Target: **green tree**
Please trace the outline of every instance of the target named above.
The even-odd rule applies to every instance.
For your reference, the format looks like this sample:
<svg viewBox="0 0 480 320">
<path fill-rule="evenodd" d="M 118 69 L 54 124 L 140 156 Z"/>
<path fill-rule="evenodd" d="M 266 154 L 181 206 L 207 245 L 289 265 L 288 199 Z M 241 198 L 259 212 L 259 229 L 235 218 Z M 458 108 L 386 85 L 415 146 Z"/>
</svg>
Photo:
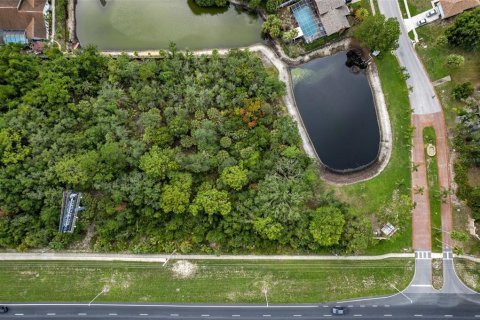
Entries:
<svg viewBox="0 0 480 320">
<path fill-rule="evenodd" d="M 469 237 L 467 233 L 460 231 L 453 230 L 451 233 L 451 238 L 454 240 L 462 242 L 466 242 L 467 241 Z"/>
<path fill-rule="evenodd" d="M 191 189 L 192 181 L 192 176 L 187 173 L 178 173 L 174 174 L 170 184 L 164 185 L 162 192 L 160 205 L 164 212 L 167 213 L 174 212 L 172 213 L 181 214 L 187 210 L 190 202 Z"/>
<path fill-rule="evenodd" d="M 195 3 L 200 6 L 205 7 L 209 7 L 214 6 L 223 7 L 227 5 L 228 4 L 227 0 L 195 0 Z"/>
<path fill-rule="evenodd" d="M 400 34 L 399 22 L 394 18 L 390 18 L 386 19 L 384 15 L 379 14 L 366 17 L 362 23 L 354 29 L 353 33 L 354 37 L 371 50 L 390 51 L 398 48 L 398 41 Z"/>
<path fill-rule="evenodd" d="M 267 35 L 273 38 L 278 38 L 282 36 L 281 25 L 281 21 L 279 17 L 275 15 L 268 15 L 262 26 L 262 32 Z"/>
<path fill-rule="evenodd" d="M 153 146 L 150 151 L 142 156 L 140 160 L 140 168 L 149 176 L 155 178 L 164 179 L 168 173 L 178 170 L 180 167 L 179 163 L 175 159 L 175 149 L 161 149 L 157 146 Z"/>
<path fill-rule="evenodd" d="M 465 99 L 472 95 L 474 91 L 474 89 L 473 85 L 469 82 L 466 82 L 455 86 L 452 91 L 452 97 L 457 100 Z"/>
<path fill-rule="evenodd" d="M 267 12 L 271 14 L 274 13 L 278 10 L 278 6 L 280 5 L 281 1 L 282 0 L 267 0 L 266 5 Z"/>
<path fill-rule="evenodd" d="M 220 182 L 237 191 L 241 190 L 248 182 L 248 170 L 243 169 L 239 166 L 232 166 L 224 169 L 221 174 L 220 178 Z"/>
<path fill-rule="evenodd" d="M 345 224 L 345 220 L 342 212 L 338 208 L 334 207 L 320 207 L 314 211 L 311 215 L 311 219 L 309 229 L 315 241 L 322 246 L 331 246 L 339 243 L 340 238 L 343 232 L 343 228 Z"/>
<path fill-rule="evenodd" d="M 463 48 L 467 50 L 474 50 L 480 48 L 480 8 L 476 8 L 476 9 L 469 11 L 464 12 L 455 18 L 454 23 L 450 27 L 446 29 L 445 34 L 447 38 L 450 45 Z"/>
<path fill-rule="evenodd" d="M 192 203 L 189 208 L 191 213 L 195 216 L 201 212 L 205 212 L 209 215 L 217 214 L 226 215 L 231 212 L 231 205 L 227 191 L 220 191 L 215 188 L 209 183 L 204 183 L 200 187 L 198 192 Z"/>
<path fill-rule="evenodd" d="M 368 9 L 364 8 L 359 8 L 354 11 L 355 18 L 360 21 L 364 21 L 366 17 L 370 16 L 369 15 L 369 13 Z"/>
</svg>

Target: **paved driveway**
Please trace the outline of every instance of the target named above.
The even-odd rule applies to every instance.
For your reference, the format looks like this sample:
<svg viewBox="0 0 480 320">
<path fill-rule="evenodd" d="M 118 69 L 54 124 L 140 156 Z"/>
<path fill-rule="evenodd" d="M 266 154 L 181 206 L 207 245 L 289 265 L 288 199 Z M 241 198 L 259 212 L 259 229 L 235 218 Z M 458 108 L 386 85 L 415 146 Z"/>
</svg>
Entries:
<svg viewBox="0 0 480 320">
<path fill-rule="evenodd" d="M 431 17 L 427 17 L 426 15 L 429 10 L 432 10 L 430 9 L 428 10 L 410 18 L 411 19 L 404 19 L 405 29 L 406 27 L 407 32 L 419 27 L 417 24 L 418 21 L 424 18 L 428 19 L 427 20 L 427 24 L 437 20 L 440 19 L 440 16 L 437 8 L 437 14 Z"/>
</svg>

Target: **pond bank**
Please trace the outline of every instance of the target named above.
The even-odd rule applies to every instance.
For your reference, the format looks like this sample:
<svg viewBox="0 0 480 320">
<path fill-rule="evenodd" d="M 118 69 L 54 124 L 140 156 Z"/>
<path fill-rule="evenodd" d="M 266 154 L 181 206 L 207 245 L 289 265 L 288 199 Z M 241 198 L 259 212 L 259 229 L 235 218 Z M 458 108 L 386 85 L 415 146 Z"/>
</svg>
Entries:
<svg viewBox="0 0 480 320">
<path fill-rule="evenodd" d="M 392 149 L 392 134 L 390 122 L 386 105 L 377 70 L 373 62 L 367 70 L 367 75 L 374 99 L 375 103 L 375 108 L 380 131 L 380 144 L 379 155 L 376 161 L 371 165 L 363 170 L 346 174 L 341 174 L 333 172 L 325 167 L 318 156 L 307 132 L 293 95 L 293 85 L 289 68 L 309 61 L 313 59 L 332 55 L 338 52 L 348 50 L 351 46 L 351 39 L 346 39 L 337 42 L 308 54 L 294 59 L 287 56 L 285 54 L 278 44 L 273 45 L 274 49 L 262 44 L 258 44 L 247 47 L 237 48 L 241 50 L 248 50 L 260 54 L 262 58 L 268 60 L 278 71 L 279 75 L 279 79 L 285 83 L 287 87 L 287 94 L 284 96 L 283 101 L 291 117 L 296 121 L 299 132 L 302 139 L 302 145 L 306 153 L 312 158 L 316 159 L 320 165 L 321 169 L 321 176 L 326 182 L 337 185 L 343 185 L 355 183 L 373 178 L 379 174 L 386 166 L 390 158 Z M 133 57 L 144 58 L 160 58 L 160 51 L 148 50 L 143 51 L 131 51 L 127 52 L 119 51 L 103 51 L 103 53 L 112 56 L 117 56 L 123 53 Z M 209 55 L 214 51 L 213 49 L 192 51 L 193 55 Z M 218 49 L 217 52 L 222 55 L 227 54 L 230 49 Z"/>
</svg>

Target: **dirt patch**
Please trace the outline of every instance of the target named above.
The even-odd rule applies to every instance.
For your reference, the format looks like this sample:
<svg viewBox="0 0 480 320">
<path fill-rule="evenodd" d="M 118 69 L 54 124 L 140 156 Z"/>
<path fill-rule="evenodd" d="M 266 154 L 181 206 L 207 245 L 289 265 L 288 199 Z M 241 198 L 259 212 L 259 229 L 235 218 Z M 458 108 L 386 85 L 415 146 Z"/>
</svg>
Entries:
<svg viewBox="0 0 480 320">
<path fill-rule="evenodd" d="M 193 277 L 196 273 L 198 266 L 185 260 L 178 260 L 173 266 L 172 270 L 175 276 L 181 278 L 189 278 Z"/>
<path fill-rule="evenodd" d="M 435 289 L 441 289 L 443 286 L 443 263 L 442 259 L 433 259 L 432 262 L 432 284 Z"/>
</svg>

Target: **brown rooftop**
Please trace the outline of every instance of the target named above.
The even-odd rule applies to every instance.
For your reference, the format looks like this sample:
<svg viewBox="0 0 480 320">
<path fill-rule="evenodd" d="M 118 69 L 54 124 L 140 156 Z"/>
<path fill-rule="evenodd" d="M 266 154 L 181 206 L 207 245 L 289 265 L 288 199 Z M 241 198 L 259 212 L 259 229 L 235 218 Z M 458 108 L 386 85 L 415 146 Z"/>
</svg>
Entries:
<svg viewBox="0 0 480 320">
<path fill-rule="evenodd" d="M 440 3 L 444 14 L 443 18 L 446 18 L 454 16 L 461 13 L 466 10 L 480 6 L 480 0 L 440 0 Z"/>
<path fill-rule="evenodd" d="M 47 32 L 44 19 L 43 10 L 46 4 L 46 0 L 0 0 L 0 29 L 9 30 L 25 30 L 27 37 L 30 39 L 36 38 L 41 39 L 47 38 Z"/>
</svg>

